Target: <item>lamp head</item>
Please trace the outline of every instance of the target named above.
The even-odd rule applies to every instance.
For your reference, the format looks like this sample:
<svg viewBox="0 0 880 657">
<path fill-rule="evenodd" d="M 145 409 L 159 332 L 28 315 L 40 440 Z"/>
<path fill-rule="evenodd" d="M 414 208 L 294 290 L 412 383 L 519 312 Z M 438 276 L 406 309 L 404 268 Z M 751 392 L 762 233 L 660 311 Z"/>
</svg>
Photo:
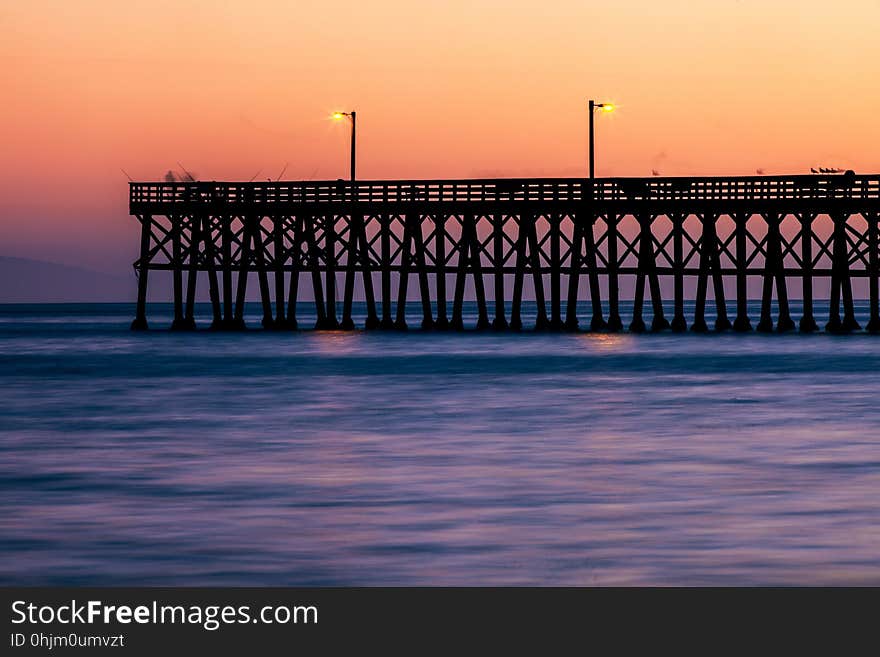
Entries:
<svg viewBox="0 0 880 657">
<path fill-rule="evenodd" d="M 616 104 L 609 102 L 596 102 L 590 99 L 589 103 L 591 109 L 595 110 L 597 109 L 604 113 L 613 113 L 616 109 Z"/>
</svg>

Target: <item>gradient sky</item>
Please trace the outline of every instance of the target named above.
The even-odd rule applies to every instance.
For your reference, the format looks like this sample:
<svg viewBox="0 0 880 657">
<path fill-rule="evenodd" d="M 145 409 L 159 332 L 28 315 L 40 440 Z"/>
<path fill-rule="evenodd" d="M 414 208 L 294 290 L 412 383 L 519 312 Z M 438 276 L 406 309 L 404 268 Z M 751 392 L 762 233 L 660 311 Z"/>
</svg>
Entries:
<svg viewBox="0 0 880 657">
<path fill-rule="evenodd" d="M 621 107 L 614 115 L 598 117 L 597 175 L 681 175 L 807 172 L 810 166 L 841 166 L 865 173 L 880 171 L 879 0 L 690 0 L 616 0 L 607 2 L 492 0 L 331 2 L 236 0 L 191 1 L 1 0 L 0 80 L 4 91 L 0 112 L 0 254 L 43 259 L 127 274 L 137 249 L 137 223 L 128 216 L 125 170 L 136 179 L 157 179 L 179 162 L 203 179 L 274 179 L 288 161 L 286 179 L 333 179 L 347 175 L 347 131 L 327 118 L 333 109 L 358 110 L 359 177 L 579 176 L 585 171 L 586 99 L 613 100 Z"/>
</svg>

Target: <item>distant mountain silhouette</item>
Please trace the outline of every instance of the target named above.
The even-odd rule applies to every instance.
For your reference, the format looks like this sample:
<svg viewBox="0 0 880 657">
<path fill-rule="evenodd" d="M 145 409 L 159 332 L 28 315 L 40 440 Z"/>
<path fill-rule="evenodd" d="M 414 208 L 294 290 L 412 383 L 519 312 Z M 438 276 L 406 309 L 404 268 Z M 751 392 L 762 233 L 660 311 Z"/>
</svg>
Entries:
<svg viewBox="0 0 880 657">
<path fill-rule="evenodd" d="M 71 266 L 35 260 L 4 256 L 0 256 L 0 303 L 29 302 L 107 302 L 130 301 L 136 297 L 136 279 L 133 273 L 130 277 L 112 275 Z"/>
</svg>

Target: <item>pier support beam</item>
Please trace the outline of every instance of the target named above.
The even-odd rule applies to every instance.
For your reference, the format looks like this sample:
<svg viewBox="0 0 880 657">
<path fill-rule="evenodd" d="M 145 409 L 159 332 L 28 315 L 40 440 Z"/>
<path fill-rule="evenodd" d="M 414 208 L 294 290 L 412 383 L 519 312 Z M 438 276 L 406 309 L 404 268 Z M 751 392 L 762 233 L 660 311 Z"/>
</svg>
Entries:
<svg viewBox="0 0 880 657">
<path fill-rule="evenodd" d="M 214 235 L 214 221 L 213 217 L 206 213 L 202 219 L 202 233 L 204 245 L 204 255 L 209 282 L 209 295 L 212 308 L 212 329 L 219 328 L 222 324 L 222 315 L 220 297 L 220 291 L 216 269 L 217 265 L 217 256 L 218 250 L 216 246 Z"/>
<path fill-rule="evenodd" d="M 522 330 L 521 311 L 525 273 L 527 265 L 532 273 L 537 311 L 535 331 L 547 330 L 550 325 L 546 311 L 546 307 L 540 263 L 540 255 L 536 233 L 536 216 L 530 212 L 524 212 L 520 215 L 519 230 L 516 246 L 516 262 L 510 328 L 514 330 Z"/>
<path fill-rule="evenodd" d="M 232 247 L 234 236 L 232 228 L 233 217 L 228 215 L 221 218 L 221 259 L 223 290 L 223 320 L 221 324 L 211 328 L 233 329 L 234 321 L 233 293 L 232 274 L 233 270 L 232 257 Z"/>
<path fill-rule="evenodd" d="M 597 263 L 597 252 L 594 234 L 595 216 L 591 211 L 584 219 L 586 220 L 583 226 L 584 254 L 584 260 L 588 269 L 588 276 L 590 292 L 592 317 L 591 316 L 590 330 L 594 332 L 604 331 L 609 327 L 604 319 L 599 282 L 599 273 Z"/>
<path fill-rule="evenodd" d="M 473 274 L 475 292 L 478 309 L 477 330 L 484 330 L 490 327 L 487 310 L 479 242 L 476 230 L 476 216 L 469 213 L 463 216 L 461 240 L 459 246 L 459 254 L 457 275 L 451 327 L 455 330 L 463 330 L 463 312 L 464 294 L 467 274 L 469 267 Z"/>
<path fill-rule="evenodd" d="M 315 329 L 320 330 L 330 328 L 327 319 L 325 302 L 320 267 L 320 258 L 322 251 L 317 243 L 314 216 L 306 216 L 303 221 L 304 235 L 307 248 L 307 257 L 311 271 L 312 284 L 316 315 Z"/>
<path fill-rule="evenodd" d="M 182 244 L 184 215 L 170 215 L 171 227 L 172 253 L 173 260 L 172 265 L 173 319 L 171 330 L 180 330 L 186 328 L 184 320 L 183 309 L 183 249 Z"/>
<path fill-rule="evenodd" d="M 233 322 L 227 328 L 233 330 L 245 330 L 244 309 L 251 256 L 250 246 L 251 242 L 250 235 L 251 227 L 247 217 L 241 217 L 242 223 L 239 272 L 238 272 L 236 288 L 236 297 Z"/>
<path fill-rule="evenodd" d="M 727 315 L 720 259 L 720 246 L 718 242 L 716 225 L 718 218 L 718 214 L 704 214 L 699 217 L 703 228 L 700 246 L 700 268 L 698 277 L 694 319 L 691 329 L 696 332 L 704 332 L 708 330 L 705 318 L 705 310 L 708 282 L 708 277 L 712 277 L 716 309 L 715 331 L 723 331 L 732 327 Z"/>
<path fill-rule="evenodd" d="M 577 300 L 579 280 L 581 268 L 584 237 L 583 236 L 584 229 L 581 216 L 572 215 L 573 227 L 572 239 L 570 251 L 568 291 L 566 307 L 565 330 L 574 332 L 578 330 L 579 322 L 577 316 Z"/>
<path fill-rule="evenodd" d="M 458 256 L 456 278 L 453 303 L 453 309 L 452 318 L 450 326 L 452 330 L 460 331 L 464 329 L 463 322 L 463 307 L 464 295 L 468 262 L 469 240 L 467 226 L 468 218 L 463 219 L 461 238 L 458 245 Z"/>
<path fill-rule="evenodd" d="M 716 319 L 714 327 L 715 331 L 725 331 L 731 329 L 732 325 L 728 317 L 726 304 L 721 261 L 721 246 L 717 234 L 717 228 L 718 214 L 708 216 L 709 241 L 712 246 L 710 250 L 712 269 L 713 290 L 716 308 Z"/>
<path fill-rule="evenodd" d="M 272 327 L 279 330 L 288 328 L 285 309 L 285 280 L 284 269 L 286 261 L 286 251 L 284 246 L 285 226 L 285 217 L 276 214 L 272 219 L 273 231 L 272 230 L 273 246 L 275 302 L 275 316 Z"/>
<path fill-rule="evenodd" d="M 606 228 L 607 256 L 607 272 L 609 292 L 609 315 L 606 330 L 613 333 L 622 330 L 623 326 L 619 311 L 619 283 L 618 279 L 619 273 L 618 238 L 618 226 L 621 216 L 611 213 L 605 214 Z"/>
<path fill-rule="evenodd" d="M 855 317 L 851 281 L 849 267 L 849 246 L 846 232 L 848 215 L 843 213 L 836 213 L 830 217 L 834 223 L 834 231 L 832 241 L 832 273 L 829 321 L 826 325 L 826 330 L 833 333 L 844 333 L 853 331 L 861 328 Z M 843 298 L 844 316 L 841 322 L 840 311 L 841 294 Z"/>
<path fill-rule="evenodd" d="M 733 329 L 738 332 L 747 332 L 753 330 L 748 313 L 748 299 L 747 276 L 748 272 L 747 233 L 747 224 L 752 215 L 748 213 L 735 213 L 730 215 L 735 225 L 736 306 L 737 310 L 733 325 Z"/>
<path fill-rule="evenodd" d="M 446 271 L 446 228 L 447 214 L 435 214 L 434 219 L 435 227 L 434 231 L 435 263 L 436 307 L 436 320 L 433 327 L 438 330 L 445 330 L 449 328 L 449 322 L 447 316 Z"/>
<path fill-rule="evenodd" d="M 423 317 L 421 325 L 422 329 L 430 329 L 433 325 L 423 238 L 422 233 L 422 219 L 417 213 L 410 213 L 405 216 L 403 241 L 401 251 L 401 266 L 395 324 L 395 328 L 399 330 L 407 330 L 405 314 L 408 281 L 412 264 L 415 264 L 419 281 Z"/>
<path fill-rule="evenodd" d="M 683 250 L 684 224 L 687 214 L 673 213 L 667 216 L 672 224 L 673 238 L 674 301 L 673 319 L 669 327 L 674 332 L 683 332 L 687 330 L 687 324 L 684 312 L 684 254 Z"/>
<path fill-rule="evenodd" d="M 192 215 L 189 222 L 190 228 L 190 242 L 185 311 L 183 322 L 175 328 L 179 330 L 195 330 L 196 326 L 194 315 L 194 309 L 197 279 L 197 274 L 199 267 L 200 248 L 202 240 L 201 233 L 202 219 L 200 215 Z"/>
<path fill-rule="evenodd" d="M 547 314 L 542 271 L 540 259 L 541 253 L 537 237 L 537 216 L 529 213 L 527 223 L 528 232 L 527 237 L 529 248 L 529 261 L 532 274 L 537 310 L 535 330 L 540 331 L 549 330 L 551 326 Z"/>
<path fill-rule="evenodd" d="M 365 329 L 370 330 L 379 328 L 380 324 L 377 314 L 374 294 L 369 244 L 366 235 L 366 228 L 363 214 L 354 208 L 350 218 L 343 309 L 343 316 L 340 328 L 344 330 L 353 330 L 355 326 L 352 315 L 356 272 L 359 264 L 367 309 L 367 316 L 365 322 Z"/>
<path fill-rule="evenodd" d="M 336 246 L 337 238 L 335 229 L 337 217 L 333 212 L 329 212 L 324 215 L 323 222 L 323 228 L 326 281 L 326 309 L 323 320 L 319 320 L 322 324 L 321 328 L 325 330 L 339 330 L 339 322 L 337 317 L 336 300 Z"/>
<path fill-rule="evenodd" d="M 765 268 L 763 285 L 761 318 L 756 330 L 763 332 L 773 332 L 773 324 L 771 307 L 773 283 L 776 282 L 779 312 L 776 330 L 781 333 L 792 330 L 795 326 L 790 314 L 788 302 L 781 242 L 780 227 L 783 216 L 778 213 L 770 213 L 763 215 L 768 227 L 766 246 Z"/>
<path fill-rule="evenodd" d="M 394 323 L 392 316 L 391 269 L 391 229 L 392 217 L 388 214 L 379 215 L 380 228 L 380 255 L 382 310 L 382 315 L 379 328 L 386 329 L 394 329 Z"/>
<path fill-rule="evenodd" d="M 300 271 L 303 264 L 303 253 L 302 249 L 303 237 L 302 219 L 298 216 L 291 216 L 290 221 L 291 233 L 289 237 L 291 270 L 288 288 L 288 297 L 285 322 L 285 327 L 289 330 L 298 330 L 297 311 L 299 281 Z"/>
<path fill-rule="evenodd" d="M 251 218 L 252 227 L 251 236 L 258 277 L 263 315 L 261 322 L 263 328 L 269 329 L 274 328 L 274 321 L 272 313 L 272 307 L 268 277 L 266 251 L 266 241 L 263 236 L 262 223 L 262 215 L 258 215 Z"/>
<path fill-rule="evenodd" d="M 813 313 L 813 255 L 812 251 L 813 237 L 813 221 L 817 218 L 815 213 L 805 212 L 797 215 L 801 228 L 801 268 L 803 275 L 802 291 L 803 299 L 803 314 L 799 322 L 799 332 L 808 333 L 818 331 L 818 326 Z"/>
<path fill-rule="evenodd" d="M 585 264 L 587 270 L 590 292 L 592 315 L 589 329 L 594 332 L 606 330 L 607 325 L 603 317 L 603 313 L 596 260 L 596 249 L 593 231 L 594 215 L 588 211 L 575 214 L 572 218 L 574 224 L 569 273 L 569 286 L 566 313 L 565 328 L 570 331 L 578 330 L 579 323 L 577 317 L 577 300 L 580 275 Z"/>
<path fill-rule="evenodd" d="M 143 215 L 138 217 L 141 224 L 141 232 L 139 256 L 138 260 L 135 264 L 138 282 L 138 292 L 135 317 L 131 325 L 131 330 L 148 330 L 148 324 L 146 314 L 146 304 L 148 284 L 149 262 L 149 249 L 151 238 L 151 231 L 152 215 Z"/>
<path fill-rule="evenodd" d="M 651 292 L 653 311 L 653 318 L 651 330 L 656 332 L 667 329 L 671 326 L 664 316 L 659 280 L 656 267 L 656 257 L 654 247 L 654 241 L 651 226 L 654 216 L 649 214 L 641 214 L 636 217 L 640 226 L 639 243 L 638 268 L 635 289 L 635 295 L 632 321 L 629 328 L 630 332 L 644 332 L 646 328 L 643 318 L 645 279 L 647 277 Z"/>
<path fill-rule="evenodd" d="M 413 213 L 411 221 L 412 229 L 412 236 L 415 252 L 415 262 L 417 266 L 422 307 L 422 317 L 421 328 L 426 331 L 434 328 L 428 273 L 427 257 L 425 241 L 423 235 L 423 217 L 419 214 Z"/>
<path fill-rule="evenodd" d="M 869 270 L 869 321 L 866 328 L 870 333 L 880 333 L 880 285 L 877 280 L 880 276 L 880 241 L 880 212 L 864 212 L 863 216 L 868 224 L 868 246 L 869 252 L 868 256 Z"/>
<path fill-rule="evenodd" d="M 503 266 L 504 262 L 504 233 L 505 215 L 499 212 L 493 215 L 493 254 L 494 276 L 494 296 L 495 316 L 491 324 L 494 330 L 502 331 L 509 328 L 505 311 L 505 291 Z"/>
<path fill-rule="evenodd" d="M 361 271 L 365 293 L 368 287 L 370 291 L 369 297 L 372 302 L 372 270 L 369 260 L 369 247 L 361 248 L 361 240 L 366 241 L 364 216 L 356 201 L 358 194 L 352 169 L 352 177 L 348 209 L 348 242 L 346 250 L 346 270 L 343 297 L 343 311 L 339 329 L 349 331 L 356 329 L 352 316 L 354 291 L 354 280 L 358 261 L 362 253 L 366 256 L 365 265 Z M 375 328 L 378 323 L 374 317 L 375 312 L 374 303 L 369 303 L 368 307 L 367 328 Z M 354 156 L 354 141 L 352 141 L 352 156 Z"/>
<path fill-rule="evenodd" d="M 549 259 L 550 275 L 550 314 L 549 329 L 557 331 L 562 329 L 561 306 L 561 224 L 563 215 L 556 213 L 549 213 L 547 217 L 549 224 L 550 255 Z"/>
<path fill-rule="evenodd" d="M 523 285 L 526 263 L 526 254 L 528 230 L 526 226 L 526 220 L 524 216 L 520 215 L 518 221 L 518 231 L 515 246 L 515 267 L 513 291 L 512 296 L 510 328 L 515 331 L 520 331 L 522 327 L 521 311 L 523 291 Z"/>
</svg>

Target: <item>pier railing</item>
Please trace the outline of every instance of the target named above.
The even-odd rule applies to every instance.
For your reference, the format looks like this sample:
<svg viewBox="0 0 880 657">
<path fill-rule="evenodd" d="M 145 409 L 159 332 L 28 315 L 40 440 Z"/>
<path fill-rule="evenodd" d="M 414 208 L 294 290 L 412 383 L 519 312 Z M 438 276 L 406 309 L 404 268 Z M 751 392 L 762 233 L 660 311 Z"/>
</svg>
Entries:
<svg viewBox="0 0 880 657">
<path fill-rule="evenodd" d="M 356 201 L 360 203 L 453 202 L 493 203 L 498 202 L 574 202 L 591 198 L 597 202 L 636 200 L 649 201 L 685 200 L 690 201 L 838 199 L 880 200 L 880 176 L 816 175 L 802 176 L 633 178 L 577 179 L 512 179 L 369 181 L 271 182 L 134 182 L 130 184 L 130 201 L 133 208 L 147 204 L 198 203 L 219 204 L 295 204 L 334 203 Z"/>
</svg>

